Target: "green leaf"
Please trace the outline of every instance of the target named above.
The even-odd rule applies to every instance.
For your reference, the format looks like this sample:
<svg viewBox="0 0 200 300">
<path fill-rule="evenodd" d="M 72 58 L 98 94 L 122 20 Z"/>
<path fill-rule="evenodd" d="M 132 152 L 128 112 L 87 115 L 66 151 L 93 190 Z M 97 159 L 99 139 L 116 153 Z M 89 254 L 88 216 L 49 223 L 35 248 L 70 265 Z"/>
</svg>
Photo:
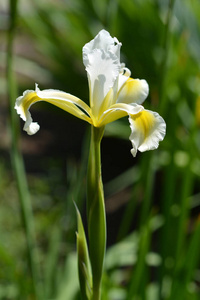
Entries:
<svg viewBox="0 0 200 300">
<path fill-rule="evenodd" d="M 83 225 L 80 213 L 76 205 L 75 204 L 77 214 L 78 232 L 76 233 L 77 241 L 77 246 L 78 262 L 79 280 L 82 298 L 84 300 L 86 300 L 91 299 L 92 293 L 92 279 L 90 262 L 89 258 L 87 242 Z"/>
</svg>

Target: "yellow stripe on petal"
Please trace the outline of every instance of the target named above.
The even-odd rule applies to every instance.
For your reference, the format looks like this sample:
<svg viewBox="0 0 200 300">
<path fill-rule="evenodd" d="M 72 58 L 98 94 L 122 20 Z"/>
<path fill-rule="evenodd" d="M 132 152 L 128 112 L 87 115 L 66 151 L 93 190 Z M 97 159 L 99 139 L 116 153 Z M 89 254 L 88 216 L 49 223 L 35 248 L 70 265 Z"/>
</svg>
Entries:
<svg viewBox="0 0 200 300">
<path fill-rule="evenodd" d="M 119 91 L 118 96 L 117 103 L 126 103 L 128 104 L 133 103 L 142 104 L 147 97 L 149 92 L 149 88 L 148 83 L 144 80 L 129 78 L 122 87 Z"/>
<path fill-rule="evenodd" d="M 51 89 L 45 90 L 40 91 L 38 87 L 36 91 L 37 92 L 37 96 L 43 101 L 45 101 L 57 106 L 62 109 L 76 116 L 77 117 L 82 119 L 91 123 L 91 120 L 89 120 L 91 115 L 91 110 L 89 106 L 87 104 L 77 97 L 68 93 L 58 90 Z"/>
<path fill-rule="evenodd" d="M 15 104 L 15 108 L 17 112 L 20 116 L 25 122 L 24 129 L 27 133 L 31 135 L 36 133 L 39 129 L 39 124 L 32 122 L 31 114 L 30 114 L 29 110 L 32 104 L 40 101 L 44 101 L 52 104 L 74 115 L 75 116 L 92 124 L 92 120 L 90 116 L 91 111 L 89 107 L 83 101 L 78 98 L 74 96 L 60 91 L 54 90 L 48 90 L 40 91 L 36 84 L 36 91 L 28 90 L 24 92 L 22 96 L 18 97 Z"/>
<path fill-rule="evenodd" d="M 135 156 L 138 150 L 142 152 L 149 150 L 152 150 L 157 148 L 159 144 L 159 141 L 162 141 L 165 135 L 166 131 L 166 126 L 165 122 L 161 116 L 158 113 L 147 110 L 144 110 L 137 114 L 138 115 L 133 115 L 129 116 L 129 120 L 131 129 L 131 134 L 129 138 L 131 140 L 133 148 L 131 151 L 132 155 Z"/>
<path fill-rule="evenodd" d="M 118 104 L 114 104 L 102 114 L 101 118 L 100 118 L 98 123 L 97 126 L 105 126 L 105 125 L 123 117 L 128 115 L 132 115 L 137 114 L 144 109 L 143 108 L 143 107 L 139 105 L 135 104 L 130 104 L 120 103 L 116 103 Z"/>
</svg>

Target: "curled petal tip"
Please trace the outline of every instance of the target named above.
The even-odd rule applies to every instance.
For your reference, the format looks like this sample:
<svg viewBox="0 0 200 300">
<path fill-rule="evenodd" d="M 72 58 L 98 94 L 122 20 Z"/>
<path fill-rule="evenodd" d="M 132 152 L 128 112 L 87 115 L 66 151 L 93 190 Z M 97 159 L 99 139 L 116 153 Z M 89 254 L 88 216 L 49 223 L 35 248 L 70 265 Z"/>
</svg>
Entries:
<svg viewBox="0 0 200 300">
<path fill-rule="evenodd" d="M 23 129 L 27 132 L 28 135 L 33 135 L 39 131 L 40 127 L 38 123 L 37 122 L 32 122 L 28 127 L 25 123 L 25 125 Z"/>
<path fill-rule="evenodd" d="M 25 122 L 24 128 L 23 128 L 29 135 L 33 135 L 34 134 L 38 131 L 40 127 L 36 122 L 32 122 L 31 113 L 30 115 L 29 109 L 31 106 L 35 101 L 35 98 L 37 102 L 38 101 L 42 99 L 38 99 L 36 91 L 37 92 L 39 89 L 37 83 L 35 86 L 35 91 L 33 90 L 27 90 L 24 92 L 22 93 L 24 94 L 16 99 L 15 108 L 17 112 L 20 116 Z"/>
</svg>

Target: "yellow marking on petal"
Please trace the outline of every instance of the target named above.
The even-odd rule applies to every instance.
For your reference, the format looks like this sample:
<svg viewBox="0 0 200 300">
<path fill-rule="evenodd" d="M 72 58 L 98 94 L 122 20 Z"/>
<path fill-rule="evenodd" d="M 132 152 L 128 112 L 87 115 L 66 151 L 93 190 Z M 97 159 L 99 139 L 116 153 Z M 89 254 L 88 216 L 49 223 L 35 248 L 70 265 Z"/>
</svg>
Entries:
<svg viewBox="0 0 200 300">
<path fill-rule="evenodd" d="M 102 104 L 99 110 L 98 117 L 100 118 L 101 116 L 109 107 L 111 105 L 114 94 L 114 92 L 112 88 L 111 88 L 104 99 Z"/>
<path fill-rule="evenodd" d="M 23 96 L 17 98 L 16 104 L 15 107 L 18 111 L 23 119 L 24 121 L 26 118 L 26 113 L 30 106 L 35 102 L 34 99 L 37 95 L 35 91 L 26 91 L 23 95 Z"/>
<path fill-rule="evenodd" d="M 143 110 L 136 115 L 132 115 L 131 118 L 133 119 L 135 127 L 141 132 L 144 138 L 144 141 L 149 135 L 149 134 L 154 127 L 155 123 L 155 116 L 151 113 L 149 111 Z"/>
<path fill-rule="evenodd" d="M 29 110 L 32 104 L 42 101 L 50 103 L 83 120 L 89 122 L 87 123 L 93 124 L 93 118 L 92 120 L 91 110 L 88 105 L 78 98 L 70 94 L 63 92 L 55 90 L 48 90 L 40 91 L 36 84 L 36 91 L 30 90 L 25 91 L 22 96 L 21 96 L 16 99 L 15 108 L 17 112 L 20 116 L 25 122 L 24 129 L 27 133 L 31 135 L 35 133 L 39 130 L 39 125 L 33 121 Z"/>
<path fill-rule="evenodd" d="M 91 124 L 93 123 L 91 118 L 85 114 L 85 113 L 80 110 L 78 106 L 77 106 L 73 103 L 63 103 L 63 101 L 55 99 L 41 99 L 41 100 L 52 104 L 73 115 L 81 119 L 86 121 Z"/>
<path fill-rule="evenodd" d="M 114 104 L 102 114 L 101 118 L 98 121 L 98 126 L 103 126 L 116 120 L 124 117 L 128 115 L 132 115 L 137 114 L 142 110 L 143 110 L 143 107 L 139 105 L 135 104 L 132 105 L 124 103 L 117 103 L 115 104 Z"/>
<path fill-rule="evenodd" d="M 26 91 L 23 96 L 18 98 L 19 99 L 16 105 L 16 108 L 18 105 L 18 111 L 20 108 L 20 112 L 24 120 L 26 119 L 26 116 L 29 109 L 32 104 L 42 101 L 50 103 L 74 115 L 79 118 L 84 120 L 92 124 L 92 121 L 89 114 L 90 114 L 90 108 L 81 100 L 71 95 L 69 95 L 63 92 L 59 94 L 59 95 L 61 99 L 56 99 L 56 93 L 58 94 L 57 90 L 49 92 L 43 91 Z M 48 98 L 46 97 L 46 93 L 48 93 Z M 83 111 L 78 107 L 82 107 Z M 63 93 L 63 99 L 61 98 Z M 69 99 L 68 101 L 67 97 L 68 95 Z M 38 92 L 39 94 L 41 96 L 38 96 Z M 43 99 L 43 95 L 44 93 L 44 97 Z M 86 113 L 84 112 L 86 109 Z M 88 113 L 88 115 L 85 114 Z"/>
<path fill-rule="evenodd" d="M 132 78 L 128 78 L 125 84 L 125 85 L 128 91 L 129 90 L 131 89 L 133 84 L 135 84 L 135 80 Z"/>
<path fill-rule="evenodd" d="M 36 102 L 38 102 L 37 92 L 36 94 L 36 92 L 32 92 L 28 94 L 24 97 L 24 98 L 21 104 L 21 107 L 25 115 L 26 115 L 26 111 L 28 110 L 30 106 Z"/>
<path fill-rule="evenodd" d="M 36 91 L 37 92 L 37 96 L 43 101 L 45 101 L 57 106 L 66 111 L 84 120 L 88 121 L 88 115 L 90 118 L 91 114 L 91 108 L 84 102 L 80 99 L 68 93 L 66 93 L 62 91 L 50 89 L 48 90 L 44 90 L 40 91 L 38 87 Z M 91 123 L 91 122 L 92 121 L 88 122 Z"/>
<path fill-rule="evenodd" d="M 158 113 L 151 111 L 145 110 L 141 110 L 138 114 L 134 115 L 130 115 L 129 119 L 131 130 L 131 134 L 129 138 L 131 141 L 133 147 L 131 151 L 132 155 L 135 156 L 138 150 L 142 152 L 155 149 L 159 146 L 159 141 L 162 141 L 165 135 L 166 131 L 166 125 L 163 119 Z"/>
<path fill-rule="evenodd" d="M 111 110 L 109 110 L 97 124 L 97 127 L 105 126 L 107 124 L 115 121 L 128 115 L 126 111 L 115 109 Z"/>
<path fill-rule="evenodd" d="M 128 78 L 124 85 L 121 88 L 118 93 L 118 98 L 117 102 L 120 103 L 120 102 L 129 104 L 132 103 L 142 104 L 148 95 L 149 91 L 149 88 L 147 82 L 144 80 L 129 78 Z"/>
</svg>

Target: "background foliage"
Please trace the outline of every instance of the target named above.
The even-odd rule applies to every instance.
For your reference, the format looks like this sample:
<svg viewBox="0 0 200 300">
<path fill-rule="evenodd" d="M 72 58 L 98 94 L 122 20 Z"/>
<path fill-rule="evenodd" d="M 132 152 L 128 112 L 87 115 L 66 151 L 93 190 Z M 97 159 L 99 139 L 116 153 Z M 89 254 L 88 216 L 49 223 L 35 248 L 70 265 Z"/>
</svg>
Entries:
<svg viewBox="0 0 200 300">
<path fill-rule="evenodd" d="M 17 20 L 15 25 L 14 54 L 12 67 L 18 87 L 17 96 L 27 89 L 33 89 L 36 81 L 41 88 L 51 88 L 60 89 L 73 94 L 88 102 L 88 85 L 81 52 L 83 45 L 94 37 L 100 29 L 105 28 L 122 42 L 122 59 L 131 70 L 133 78 L 146 78 L 150 87 L 150 94 L 144 106 L 160 113 L 167 123 L 167 136 L 155 152 L 139 153 L 134 160 L 129 152 L 131 147 L 128 137 L 131 132 L 126 118 L 107 126 L 102 145 L 102 170 L 105 189 L 108 230 L 108 246 L 103 284 L 103 300 L 137 300 L 142 299 L 191 300 L 199 299 L 200 291 L 200 271 L 199 267 L 200 231 L 199 215 L 200 211 L 200 6 L 199 0 L 123 0 L 75 0 L 39 1 L 19 0 Z M 73 200 L 85 215 L 85 185 L 88 149 L 88 125 L 45 102 L 32 107 L 33 117 L 42 127 L 37 135 L 30 137 L 21 131 L 21 137 L 16 143 L 19 147 L 13 150 L 13 127 L 18 128 L 18 118 L 12 123 L 12 106 L 9 114 L 9 95 L 13 86 L 8 85 L 9 79 L 6 74 L 9 65 L 6 61 L 9 27 L 12 22 L 12 16 L 8 1 L 0 1 L 0 10 L 0 146 L 0 299 L 40 299 L 71 300 L 80 299 L 77 272 L 75 248 L 76 215 Z M 34 218 L 23 218 L 26 214 L 19 196 L 19 181 L 24 195 L 30 195 Z M 16 162 L 20 161 L 22 152 L 27 176 L 28 190 L 23 175 L 23 168 L 16 172 Z M 27 232 L 34 235 L 35 244 L 28 244 Z M 32 260 L 36 265 L 35 274 L 33 271 Z"/>
</svg>

